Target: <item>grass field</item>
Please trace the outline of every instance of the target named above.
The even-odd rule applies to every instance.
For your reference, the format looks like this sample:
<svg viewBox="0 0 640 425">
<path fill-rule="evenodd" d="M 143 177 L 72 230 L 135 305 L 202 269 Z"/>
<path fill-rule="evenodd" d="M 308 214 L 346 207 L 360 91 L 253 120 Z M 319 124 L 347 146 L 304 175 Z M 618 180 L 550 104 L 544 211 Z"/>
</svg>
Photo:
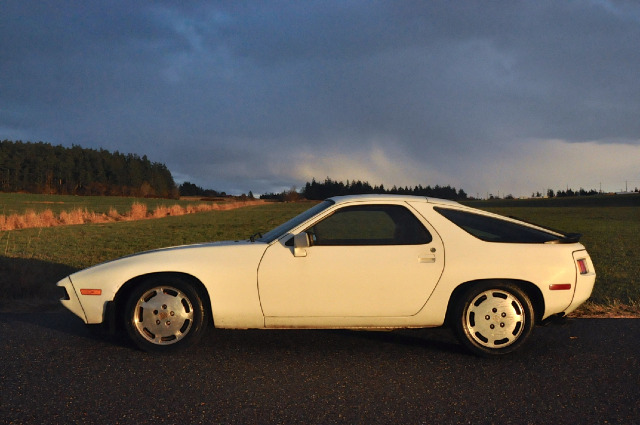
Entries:
<svg viewBox="0 0 640 425">
<path fill-rule="evenodd" d="M 57 304 L 58 293 L 55 282 L 71 272 L 101 262 L 136 252 L 160 247 L 200 242 L 234 239 L 245 239 L 255 232 L 269 230 L 312 205 L 304 203 L 278 203 L 247 207 L 226 211 L 216 211 L 151 220 L 135 221 L 28 229 L 0 232 L 0 308 L 6 309 L 17 303 Z M 636 205 L 634 200 L 612 205 L 565 205 L 533 204 L 526 202 L 511 202 L 471 203 L 470 205 L 502 214 L 514 216 L 546 226 L 583 234 L 581 241 L 587 248 L 593 259 L 598 277 L 591 303 L 610 307 L 622 304 L 640 311 L 640 204 Z M 80 198 L 72 197 L 77 203 L 74 207 L 89 208 Z M 91 203 L 98 203 L 108 208 L 113 206 L 90 199 Z M 58 197 L 44 198 L 48 202 L 57 202 Z M 36 196 L 31 202 L 40 202 Z"/>
<path fill-rule="evenodd" d="M 160 206 L 180 205 L 184 207 L 202 202 L 198 199 L 188 200 L 181 200 L 150 198 L 141 198 L 106 196 L 90 196 L 84 197 L 67 195 L 47 195 L 12 193 L 0 193 L 0 215 L 23 214 L 30 210 L 37 213 L 50 209 L 53 213 L 58 214 L 63 211 L 69 212 L 78 209 L 82 209 L 101 214 L 107 214 L 112 208 L 122 214 L 130 210 L 133 203 L 141 203 L 147 205 L 148 209 L 152 210 Z"/>
</svg>

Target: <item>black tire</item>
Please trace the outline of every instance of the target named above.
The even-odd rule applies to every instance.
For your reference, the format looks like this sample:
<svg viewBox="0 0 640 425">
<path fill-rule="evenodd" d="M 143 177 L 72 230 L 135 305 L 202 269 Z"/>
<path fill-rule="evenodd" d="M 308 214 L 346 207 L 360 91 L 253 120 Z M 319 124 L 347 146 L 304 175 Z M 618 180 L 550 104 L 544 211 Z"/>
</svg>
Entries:
<svg viewBox="0 0 640 425">
<path fill-rule="evenodd" d="M 453 314 L 453 327 L 457 337 L 461 343 L 475 354 L 486 357 L 508 354 L 522 347 L 530 336 L 534 326 L 534 313 L 532 304 L 528 296 L 517 285 L 507 282 L 483 282 L 475 285 L 464 291 L 455 304 Z"/>
<path fill-rule="evenodd" d="M 171 352 L 191 346 L 199 340 L 207 326 L 207 311 L 202 301 L 202 297 L 188 280 L 180 276 L 160 275 L 151 278 L 143 282 L 133 290 L 127 301 L 125 308 L 125 327 L 130 338 L 143 351 L 162 353 Z"/>
</svg>

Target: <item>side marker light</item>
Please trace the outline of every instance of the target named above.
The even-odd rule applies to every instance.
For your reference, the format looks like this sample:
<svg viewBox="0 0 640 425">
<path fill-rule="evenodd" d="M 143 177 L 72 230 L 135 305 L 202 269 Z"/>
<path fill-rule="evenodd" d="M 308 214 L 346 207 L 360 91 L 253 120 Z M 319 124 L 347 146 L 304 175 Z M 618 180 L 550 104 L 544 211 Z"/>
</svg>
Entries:
<svg viewBox="0 0 640 425">
<path fill-rule="evenodd" d="M 550 284 L 549 287 L 550 290 L 570 290 L 572 286 L 571 284 Z"/>
<path fill-rule="evenodd" d="M 83 295 L 101 295 L 101 289 L 80 289 L 80 293 Z"/>
</svg>

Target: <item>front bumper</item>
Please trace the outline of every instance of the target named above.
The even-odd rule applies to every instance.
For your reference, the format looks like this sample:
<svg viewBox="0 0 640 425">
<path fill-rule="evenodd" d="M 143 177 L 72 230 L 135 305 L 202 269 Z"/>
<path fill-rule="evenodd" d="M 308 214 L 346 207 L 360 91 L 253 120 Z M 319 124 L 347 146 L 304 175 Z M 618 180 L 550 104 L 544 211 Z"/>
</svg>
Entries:
<svg viewBox="0 0 640 425">
<path fill-rule="evenodd" d="M 63 298 L 60 299 L 61 304 L 73 313 L 80 318 L 86 323 L 88 323 L 87 317 L 74 286 L 69 277 L 66 277 L 58 282 L 56 286 L 63 288 L 66 294 Z"/>
</svg>

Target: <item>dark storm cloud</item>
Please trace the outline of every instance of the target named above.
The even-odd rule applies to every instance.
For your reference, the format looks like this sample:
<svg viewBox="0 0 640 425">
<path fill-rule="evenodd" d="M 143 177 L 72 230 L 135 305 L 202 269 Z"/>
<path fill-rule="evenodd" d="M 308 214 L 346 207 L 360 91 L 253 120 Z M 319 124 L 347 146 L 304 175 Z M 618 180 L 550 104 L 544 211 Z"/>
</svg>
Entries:
<svg viewBox="0 0 640 425">
<path fill-rule="evenodd" d="M 262 192 L 301 184 L 312 177 L 363 178 L 386 184 L 455 184 L 471 191 L 516 179 L 511 175 L 523 149 L 538 157 L 552 139 L 559 153 L 567 152 L 561 143 L 584 143 L 610 144 L 614 161 L 616 146 L 638 146 L 640 87 L 637 76 L 640 59 L 640 9 L 634 3 L 602 1 L 549 2 L 186 2 L 69 2 L 5 1 L 0 8 L 0 138 L 38 140 L 148 154 L 151 159 L 166 163 L 177 177 L 222 190 Z M 550 173 L 545 168 L 526 178 L 544 184 Z M 496 157 L 510 164 L 494 176 Z M 525 183 L 504 190 L 529 191 Z M 364 175 L 349 175 L 355 168 Z M 600 170 L 609 179 L 611 170 Z"/>
</svg>

